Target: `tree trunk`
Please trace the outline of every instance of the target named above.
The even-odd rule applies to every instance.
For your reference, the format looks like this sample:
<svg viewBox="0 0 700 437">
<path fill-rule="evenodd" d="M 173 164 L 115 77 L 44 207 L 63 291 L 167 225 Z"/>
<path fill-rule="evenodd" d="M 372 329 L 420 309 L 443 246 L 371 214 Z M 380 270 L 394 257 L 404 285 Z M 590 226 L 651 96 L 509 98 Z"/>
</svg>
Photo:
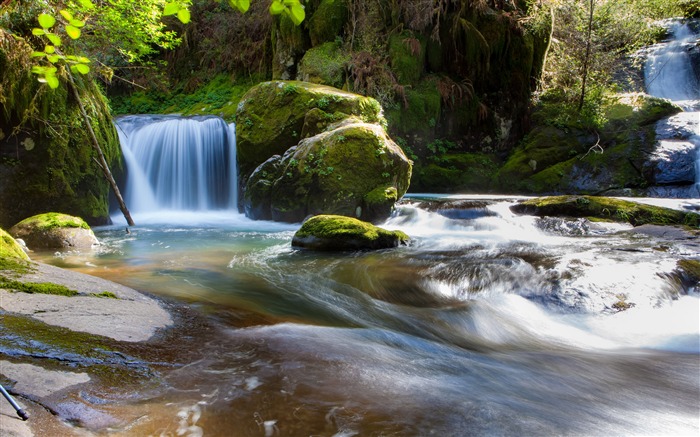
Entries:
<svg viewBox="0 0 700 437">
<path fill-rule="evenodd" d="M 117 199 L 120 208 L 129 226 L 134 226 L 135 224 L 122 197 L 116 182 L 113 177 L 91 124 L 88 116 L 81 99 L 72 74 L 68 68 L 67 73 L 69 80 L 69 85 L 78 104 L 81 113 L 83 117 L 92 141 L 92 146 L 98 154 L 97 162 L 103 173 L 110 185 Z"/>
<path fill-rule="evenodd" d="M 594 0 L 590 0 L 590 7 L 588 25 L 586 45 L 586 50 L 583 67 L 582 78 L 582 88 L 579 102 L 578 111 L 581 112 L 584 104 L 586 89 L 588 70 L 590 60 L 591 44 L 592 29 L 594 6 Z"/>
</svg>

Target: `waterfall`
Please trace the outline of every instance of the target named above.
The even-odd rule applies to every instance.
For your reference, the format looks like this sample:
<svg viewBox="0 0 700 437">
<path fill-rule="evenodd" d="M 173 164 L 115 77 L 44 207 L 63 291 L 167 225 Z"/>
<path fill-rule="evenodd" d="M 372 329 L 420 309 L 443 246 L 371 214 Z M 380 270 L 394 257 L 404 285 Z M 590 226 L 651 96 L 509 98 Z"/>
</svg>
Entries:
<svg viewBox="0 0 700 437">
<path fill-rule="evenodd" d="M 694 197 L 700 197 L 700 85 L 697 74 L 693 67 L 690 51 L 697 44 L 699 37 L 698 33 L 688 22 L 672 21 L 668 23 L 671 37 L 668 41 L 653 47 L 647 57 L 644 73 L 646 89 L 649 94 L 658 97 L 669 99 L 683 108 L 685 112 L 675 120 L 665 120 L 661 122 L 674 125 L 671 134 L 659 137 L 660 143 L 673 147 L 681 140 L 695 145 L 695 185 L 690 191 L 690 195 Z M 660 130 L 665 130 L 657 127 L 657 136 Z"/>
<path fill-rule="evenodd" d="M 126 165 L 127 178 L 124 196 L 129 209 L 135 213 L 161 211 L 204 211 L 234 209 L 237 203 L 235 126 L 226 124 L 223 119 L 216 117 L 199 117 L 185 118 L 174 116 L 135 115 L 118 118 L 116 124 Z"/>
</svg>

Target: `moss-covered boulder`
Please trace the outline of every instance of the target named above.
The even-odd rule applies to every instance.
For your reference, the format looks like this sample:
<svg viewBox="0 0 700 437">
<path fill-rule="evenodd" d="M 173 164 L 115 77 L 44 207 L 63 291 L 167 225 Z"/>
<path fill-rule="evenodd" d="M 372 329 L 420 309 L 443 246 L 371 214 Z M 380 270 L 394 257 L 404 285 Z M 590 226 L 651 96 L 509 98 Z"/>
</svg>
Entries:
<svg viewBox="0 0 700 437">
<path fill-rule="evenodd" d="M 320 215 L 309 218 L 294 235 L 292 242 L 293 247 L 324 251 L 373 250 L 391 248 L 409 243 L 409 237 L 401 231 L 389 231 L 366 222 L 350 217 L 331 215 Z"/>
<path fill-rule="evenodd" d="M 309 49 L 304 55 L 299 64 L 297 74 L 297 79 L 302 81 L 328 85 L 339 88 L 342 88 L 346 80 L 345 74 L 347 65 L 350 60 L 349 54 L 342 50 L 341 46 L 335 42 L 328 42 Z"/>
<path fill-rule="evenodd" d="M 495 174 L 498 170 L 499 162 L 496 156 L 492 154 L 472 153 L 449 153 L 433 159 L 426 163 L 414 166 L 414 176 L 411 182 L 412 190 L 420 192 L 440 192 L 481 193 L 493 191 Z"/>
<path fill-rule="evenodd" d="M 15 238 L 22 238 L 30 249 L 81 248 L 89 248 L 100 243 L 87 223 L 81 218 L 59 213 L 52 212 L 35 215 L 20 222 L 9 229 L 9 233 Z"/>
<path fill-rule="evenodd" d="M 308 21 L 309 36 L 313 46 L 317 46 L 326 42 L 333 41 L 340 36 L 348 18 L 348 0 L 322 0 Z"/>
<path fill-rule="evenodd" d="M 310 215 L 323 214 L 337 214 L 357 217 L 369 221 L 383 219 L 389 215 L 394 204 L 407 191 L 411 176 L 412 165 L 401 149 L 386 133 L 381 107 L 376 100 L 327 86 L 295 81 L 289 82 L 275 81 L 263 83 L 251 89 L 241 102 L 237 115 L 237 143 L 242 205 L 246 214 L 253 219 L 268 219 L 290 222 L 299 222 Z"/>
<path fill-rule="evenodd" d="M 272 81 L 262 83 L 250 89 L 239 103 L 236 118 L 237 157 L 241 177 L 244 181 L 253 170 L 273 155 L 281 155 L 305 137 L 315 135 L 320 129 L 303 133 L 307 114 L 314 109 L 312 116 L 316 123 L 320 122 L 325 126 L 353 115 L 367 123 L 385 123 L 379 103 L 374 99 L 351 93 L 327 86 L 297 81 Z"/>
<path fill-rule="evenodd" d="M 578 113 L 568 113 L 559 106 L 543 103 L 533 117 L 536 125 L 513 151 L 497 174 L 497 186 L 501 191 L 528 193 L 554 193 L 599 194 L 627 188 L 645 188 L 655 182 L 641 170 L 656 146 L 655 122 L 681 110 L 668 101 L 641 94 L 620 94 L 600 104 L 605 123 L 596 129 L 584 126 Z"/>
<path fill-rule="evenodd" d="M 95 161 L 96 153 L 91 146 L 91 141 L 78 105 L 71 91 L 64 71 L 59 69 L 58 76 L 61 85 L 55 90 L 37 81 L 37 76 L 31 72 L 33 50 L 24 39 L 13 36 L 0 29 L 0 138 L 0 226 L 9 227 L 24 218 L 48 210 L 58 210 L 83 217 L 92 224 L 109 224 L 109 186 Z M 97 85 L 89 78 L 75 76 L 76 85 L 104 154 L 114 173 L 119 174 L 121 163 L 121 153 L 118 139 L 105 98 Z M 20 7 L 22 2 L 12 2 L 11 8 Z"/>
<path fill-rule="evenodd" d="M 349 118 L 312 137 L 304 139 L 281 156 L 274 156 L 256 169 L 245 186 L 244 205 L 246 215 L 255 219 L 268 219 L 290 222 L 299 222 L 310 215 L 333 214 L 357 217 L 370 222 L 388 217 L 394 204 L 407 192 L 411 176 L 412 166 L 399 146 L 388 137 L 383 127 L 377 124 L 367 123 L 355 118 Z"/>
<path fill-rule="evenodd" d="M 16 242 L 14 238 L 4 230 L 0 227 L 0 259 L 15 258 L 24 260 L 28 260 L 29 258 L 20 245 Z"/>
<path fill-rule="evenodd" d="M 620 222 L 626 222 L 636 226 L 647 224 L 664 225 L 685 225 L 695 227 L 700 226 L 700 214 L 681 211 L 663 207 L 648 205 L 630 201 L 605 197 L 593 196 L 583 196 L 565 195 L 530 199 L 511 206 L 511 210 L 516 213 L 540 216 L 549 216 L 599 219 Z"/>
</svg>

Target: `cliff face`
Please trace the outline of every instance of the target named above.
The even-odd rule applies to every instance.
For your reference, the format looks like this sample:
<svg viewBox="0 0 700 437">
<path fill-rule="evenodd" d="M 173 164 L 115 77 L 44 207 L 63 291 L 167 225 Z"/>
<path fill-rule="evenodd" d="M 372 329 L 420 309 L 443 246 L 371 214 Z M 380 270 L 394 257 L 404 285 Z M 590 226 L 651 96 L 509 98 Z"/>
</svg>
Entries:
<svg viewBox="0 0 700 437">
<path fill-rule="evenodd" d="M 540 19 L 533 27 L 524 1 L 414 0 L 310 0 L 306 2 L 306 19 L 297 27 L 284 15 L 271 17 L 256 1 L 244 16 L 209 1 L 195 2 L 193 10 L 196 24 L 185 28 L 185 45 L 168 56 L 173 76 L 194 88 L 216 74 L 224 73 L 240 78 L 255 75 L 261 79 L 302 80 L 336 87 L 375 98 L 383 105 L 391 134 L 410 153 L 421 159 L 431 155 L 431 144 L 438 140 L 461 152 L 503 153 L 511 149 L 527 128 L 529 98 L 540 77 L 550 37 L 549 21 Z"/>
<path fill-rule="evenodd" d="M 57 211 L 81 217 L 92 224 L 106 224 L 109 220 L 108 202 L 109 198 L 108 185 L 93 158 L 95 154 L 90 145 L 90 140 L 76 101 L 69 93 L 63 71 L 58 72 L 63 85 L 54 90 L 37 81 L 37 76 L 31 73 L 31 49 L 24 40 L 12 36 L 0 28 L 0 226 L 9 227 L 30 216 L 49 211 Z M 76 78 L 76 83 L 108 162 L 114 169 L 118 169 L 121 156 L 117 137 L 106 102 L 100 90 L 92 81 Z"/>
</svg>

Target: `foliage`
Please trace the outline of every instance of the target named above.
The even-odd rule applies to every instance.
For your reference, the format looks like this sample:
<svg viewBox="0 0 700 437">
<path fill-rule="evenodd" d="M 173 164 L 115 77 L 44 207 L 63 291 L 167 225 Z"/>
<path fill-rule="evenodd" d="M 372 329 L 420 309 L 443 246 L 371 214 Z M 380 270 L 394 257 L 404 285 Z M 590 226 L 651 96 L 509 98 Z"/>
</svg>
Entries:
<svg viewBox="0 0 700 437">
<path fill-rule="evenodd" d="M 48 283 L 23 282 L 6 278 L 0 274 L 0 288 L 17 292 L 21 292 L 33 294 L 46 294 L 66 296 L 75 296 L 79 294 L 78 291 L 69 288 L 60 284 Z"/>
</svg>

